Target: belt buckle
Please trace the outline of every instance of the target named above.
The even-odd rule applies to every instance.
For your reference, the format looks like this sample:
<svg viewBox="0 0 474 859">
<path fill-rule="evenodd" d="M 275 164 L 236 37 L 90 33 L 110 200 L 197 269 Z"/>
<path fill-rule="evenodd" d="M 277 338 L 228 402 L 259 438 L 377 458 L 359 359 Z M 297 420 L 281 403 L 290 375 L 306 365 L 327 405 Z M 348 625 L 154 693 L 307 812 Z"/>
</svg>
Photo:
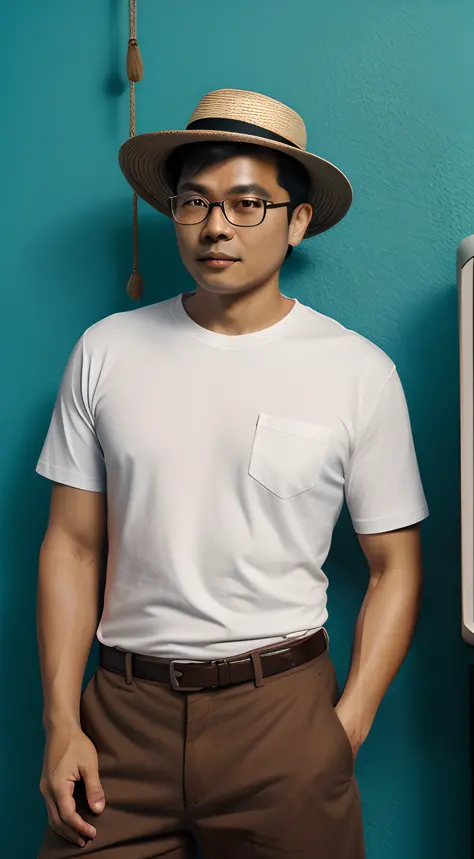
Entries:
<svg viewBox="0 0 474 859">
<path fill-rule="evenodd" d="M 182 692 L 192 692 L 203 691 L 204 687 L 187 687 L 179 685 L 179 679 L 182 675 L 182 673 L 174 667 L 179 663 L 179 660 L 172 660 L 169 664 L 169 672 L 170 682 L 172 687 L 175 691 Z"/>
</svg>

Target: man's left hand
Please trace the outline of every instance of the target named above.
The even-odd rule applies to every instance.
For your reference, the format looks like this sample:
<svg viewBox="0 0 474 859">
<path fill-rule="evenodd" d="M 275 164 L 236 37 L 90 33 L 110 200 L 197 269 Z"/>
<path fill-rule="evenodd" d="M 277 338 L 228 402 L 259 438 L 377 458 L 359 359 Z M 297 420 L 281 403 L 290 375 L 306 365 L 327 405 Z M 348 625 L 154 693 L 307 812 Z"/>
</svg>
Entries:
<svg viewBox="0 0 474 859">
<path fill-rule="evenodd" d="M 369 733 L 372 721 L 368 719 L 366 715 L 356 711 L 353 705 L 341 699 L 335 708 L 335 712 L 341 723 L 343 728 L 347 735 L 351 745 L 354 757 L 355 758 L 362 744 Z"/>
</svg>

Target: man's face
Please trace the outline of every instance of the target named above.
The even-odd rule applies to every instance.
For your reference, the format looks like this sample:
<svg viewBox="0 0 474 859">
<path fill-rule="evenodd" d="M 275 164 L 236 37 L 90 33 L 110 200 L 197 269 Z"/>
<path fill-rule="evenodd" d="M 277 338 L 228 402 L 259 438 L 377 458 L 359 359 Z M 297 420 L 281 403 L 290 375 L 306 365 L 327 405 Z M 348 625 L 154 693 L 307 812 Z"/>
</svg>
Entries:
<svg viewBox="0 0 474 859">
<path fill-rule="evenodd" d="M 193 225 L 182 225 L 175 223 L 178 244 L 183 263 L 195 281 L 202 289 L 215 294 L 235 294 L 247 291 L 265 283 L 278 271 L 285 257 L 289 241 L 289 229 L 287 208 L 269 209 L 263 222 L 257 226 L 247 227 L 233 226 L 225 217 L 221 208 L 214 206 L 206 221 Z M 234 157 L 190 175 L 184 167 L 176 193 L 195 193 L 206 198 L 209 202 L 220 201 L 230 197 L 258 197 L 274 202 L 284 202 L 290 199 L 287 191 L 278 185 L 276 164 L 269 159 L 246 155 Z M 225 254 L 236 260 L 223 266 L 203 259 L 206 254 Z"/>
</svg>

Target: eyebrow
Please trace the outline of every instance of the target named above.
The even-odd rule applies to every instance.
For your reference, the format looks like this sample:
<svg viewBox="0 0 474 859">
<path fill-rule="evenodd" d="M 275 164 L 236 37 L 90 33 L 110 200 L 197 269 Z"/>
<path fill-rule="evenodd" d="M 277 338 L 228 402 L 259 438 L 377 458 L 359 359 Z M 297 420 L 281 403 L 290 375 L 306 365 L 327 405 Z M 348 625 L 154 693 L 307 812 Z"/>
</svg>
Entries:
<svg viewBox="0 0 474 859">
<path fill-rule="evenodd" d="M 273 196 L 268 189 L 258 183 L 253 183 L 247 184 L 236 185 L 230 188 L 227 193 L 230 194 L 247 194 L 259 196 L 271 200 Z M 193 191 L 201 194 L 206 197 L 209 192 L 205 186 L 192 182 L 184 182 L 180 188 L 180 193 L 184 191 Z"/>
</svg>

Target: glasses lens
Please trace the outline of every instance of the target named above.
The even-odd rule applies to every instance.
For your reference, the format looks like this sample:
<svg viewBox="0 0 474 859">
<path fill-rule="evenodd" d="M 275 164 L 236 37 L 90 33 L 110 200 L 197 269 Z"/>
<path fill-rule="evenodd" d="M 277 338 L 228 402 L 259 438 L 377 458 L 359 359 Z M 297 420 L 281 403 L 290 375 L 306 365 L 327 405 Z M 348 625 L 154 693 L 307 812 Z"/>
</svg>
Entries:
<svg viewBox="0 0 474 859">
<path fill-rule="evenodd" d="M 209 205 L 206 199 L 198 195 L 184 194 L 171 198 L 171 208 L 174 219 L 179 223 L 185 225 L 190 225 L 199 223 L 207 217 Z"/>
<path fill-rule="evenodd" d="M 226 216 L 231 223 L 237 226 L 256 226 L 262 222 L 265 214 L 265 206 L 264 201 L 258 198 L 244 197 L 235 197 L 224 200 L 224 205 Z"/>
</svg>

